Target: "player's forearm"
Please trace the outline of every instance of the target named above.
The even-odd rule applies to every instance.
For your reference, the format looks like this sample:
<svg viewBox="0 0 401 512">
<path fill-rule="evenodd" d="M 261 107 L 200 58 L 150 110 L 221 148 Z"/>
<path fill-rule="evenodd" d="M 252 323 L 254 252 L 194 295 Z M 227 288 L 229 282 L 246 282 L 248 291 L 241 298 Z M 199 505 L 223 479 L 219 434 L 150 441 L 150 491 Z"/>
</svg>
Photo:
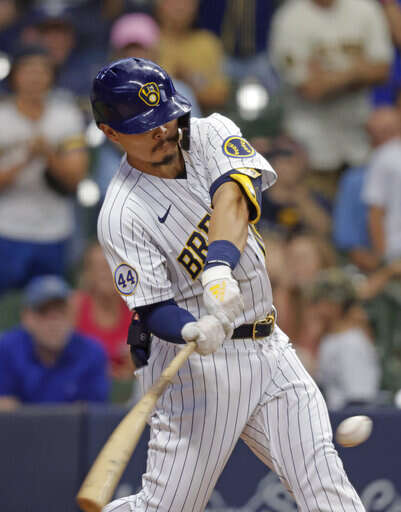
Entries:
<svg viewBox="0 0 401 512">
<path fill-rule="evenodd" d="M 216 192 L 213 198 L 213 210 L 210 221 L 208 238 L 209 246 L 213 241 L 220 240 L 227 240 L 232 243 L 242 252 L 246 244 L 248 233 L 249 212 L 246 198 L 237 184 L 229 182 L 222 185 Z"/>
</svg>

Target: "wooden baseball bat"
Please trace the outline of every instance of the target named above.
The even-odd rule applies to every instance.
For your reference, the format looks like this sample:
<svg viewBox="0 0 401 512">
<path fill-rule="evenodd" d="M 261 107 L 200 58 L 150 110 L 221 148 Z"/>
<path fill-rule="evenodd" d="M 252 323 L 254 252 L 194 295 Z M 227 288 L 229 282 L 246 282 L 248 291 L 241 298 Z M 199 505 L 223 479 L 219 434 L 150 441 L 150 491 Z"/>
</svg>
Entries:
<svg viewBox="0 0 401 512">
<path fill-rule="evenodd" d="M 159 379 L 127 414 L 114 430 L 95 460 L 77 495 L 77 503 L 84 512 L 101 512 L 102 508 L 109 502 L 145 427 L 147 420 L 158 400 L 179 370 L 196 348 L 196 342 L 190 342 L 184 346 L 162 373 Z"/>
</svg>

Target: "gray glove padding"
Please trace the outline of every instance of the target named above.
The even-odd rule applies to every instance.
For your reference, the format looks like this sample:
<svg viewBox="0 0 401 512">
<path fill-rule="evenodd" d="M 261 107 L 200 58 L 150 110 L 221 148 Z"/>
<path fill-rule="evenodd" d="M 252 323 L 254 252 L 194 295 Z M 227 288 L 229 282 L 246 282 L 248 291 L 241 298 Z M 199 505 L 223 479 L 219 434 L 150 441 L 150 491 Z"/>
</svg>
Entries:
<svg viewBox="0 0 401 512">
<path fill-rule="evenodd" d="M 186 342 L 194 341 L 197 345 L 196 351 L 201 355 L 207 355 L 216 351 L 222 344 L 226 337 L 224 329 L 222 325 L 217 318 L 211 315 L 205 315 L 196 322 L 189 322 L 185 324 L 181 331 L 181 335 Z"/>
</svg>

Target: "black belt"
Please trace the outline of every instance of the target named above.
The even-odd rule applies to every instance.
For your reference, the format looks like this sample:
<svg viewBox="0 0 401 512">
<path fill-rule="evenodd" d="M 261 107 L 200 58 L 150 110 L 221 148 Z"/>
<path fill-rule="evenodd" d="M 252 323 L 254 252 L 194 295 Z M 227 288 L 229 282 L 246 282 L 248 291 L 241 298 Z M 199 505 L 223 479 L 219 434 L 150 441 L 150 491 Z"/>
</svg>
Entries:
<svg viewBox="0 0 401 512">
<path fill-rule="evenodd" d="M 274 306 L 271 311 L 264 319 L 256 321 L 252 324 L 244 324 L 234 329 L 232 339 L 249 338 L 256 339 L 270 336 L 273 332 L 275 326 L 276 320 L 276 311 Z"/>
</svg>

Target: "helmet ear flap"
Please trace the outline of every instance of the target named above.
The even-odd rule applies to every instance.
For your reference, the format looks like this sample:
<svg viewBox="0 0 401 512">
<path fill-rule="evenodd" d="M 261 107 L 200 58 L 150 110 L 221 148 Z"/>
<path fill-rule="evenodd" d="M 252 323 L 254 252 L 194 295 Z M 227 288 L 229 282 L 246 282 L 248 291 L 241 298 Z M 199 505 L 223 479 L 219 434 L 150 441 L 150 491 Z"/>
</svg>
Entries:
<svg viewBox="0 0 401 512">
<path fill-rule="evenodd" d="M 190 146 L 190 113 L 188 113 L 183 116 L 181 116 L 178 120 L 178 128 L 179 126 L 181 136 L 180 137 L 180 143 L 183 150 L 189 150 Z"/>
</svg>

